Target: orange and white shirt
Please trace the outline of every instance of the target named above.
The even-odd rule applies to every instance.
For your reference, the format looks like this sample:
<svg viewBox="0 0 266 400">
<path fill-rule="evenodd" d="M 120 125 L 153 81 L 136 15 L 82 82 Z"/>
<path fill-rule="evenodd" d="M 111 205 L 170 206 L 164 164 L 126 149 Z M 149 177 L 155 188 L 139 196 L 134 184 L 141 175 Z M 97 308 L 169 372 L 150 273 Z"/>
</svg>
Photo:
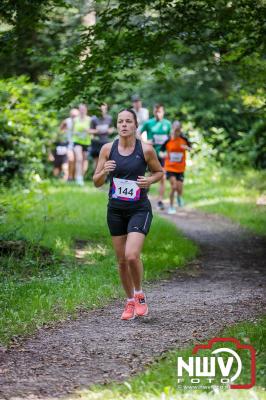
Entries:
<svg viewBox="0 0 266 400">
<path fill-rule="evenodd" d="M 181 135 L 174 139 L 172 137 L 163 144 L 160 151 L 166 151 L 167 155 L 165 159 L 164 168 L 166 171 L 180 173 L 185 171 L 186 165 L 186 149 L 183 148 L 184 145 L 191 147 L 191 145 L 187 138 L 181 134 Z"/>
</svg>

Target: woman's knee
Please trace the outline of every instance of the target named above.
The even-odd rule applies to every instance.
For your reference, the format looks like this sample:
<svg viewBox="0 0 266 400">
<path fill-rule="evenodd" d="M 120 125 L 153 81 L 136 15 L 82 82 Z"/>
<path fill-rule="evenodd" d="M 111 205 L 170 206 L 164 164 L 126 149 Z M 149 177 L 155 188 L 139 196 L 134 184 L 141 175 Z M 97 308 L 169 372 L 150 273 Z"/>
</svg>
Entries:
<svg viewBox="0 0 266 400">
<path fill-rule="evenodd" d="M 118 268 L 121 270 L 126 270 L 128 266 L 127 261 L 124 257 L 123 259 L 119 259 L 118 262 Z"/>
<path fill-rule="evenodd" d="M 171 188 L 173 189 L 175 187 L 176 181 L 174 177 L 172 175 L 169 180 Z"/>
<path fill-rule="evenodd" d="M 126 253 L 126 257 L 127 263 L 131 264 L 134 263 L 138 262 L 140 259 L 140 255 L 136 252 L 132 251 L 128 251 L 130 252 Z"/>
</svg>

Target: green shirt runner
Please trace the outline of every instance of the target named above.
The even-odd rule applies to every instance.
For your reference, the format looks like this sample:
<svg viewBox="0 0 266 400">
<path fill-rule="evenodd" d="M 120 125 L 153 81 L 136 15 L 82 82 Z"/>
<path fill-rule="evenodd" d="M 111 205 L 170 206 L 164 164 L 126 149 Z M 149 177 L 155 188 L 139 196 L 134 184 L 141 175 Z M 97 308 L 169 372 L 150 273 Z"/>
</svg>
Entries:
<svg viewBox="0 0 266 400">
<path fill-rule="evenodd" d="M 156 118 L 152 118 L 150 119 L 144 123 L 141 129 L 141 133 L 145 132 L 146 130 L 147 134 L 147 138 L 148 140 L 152 140 L 154 148 L 158 156 L 161 147 L 169 137 L 171 130 L 171 122 L 168 120 L 163 118 L 162 120 L 157 120 Z"/>
<path fill-rule="evenodd" d="M 78 118 L 80 117 L 75 118 L 74 122 L 73 133 L 73 137 L 72 139 L 75 143 L 83 145 L 88 145 L 88 147 L 91 143 L 91 135 L 89 135 L 88 131 L 90 127 L 91 118 L 87 115 L 84 119 Z"/>
</svg>

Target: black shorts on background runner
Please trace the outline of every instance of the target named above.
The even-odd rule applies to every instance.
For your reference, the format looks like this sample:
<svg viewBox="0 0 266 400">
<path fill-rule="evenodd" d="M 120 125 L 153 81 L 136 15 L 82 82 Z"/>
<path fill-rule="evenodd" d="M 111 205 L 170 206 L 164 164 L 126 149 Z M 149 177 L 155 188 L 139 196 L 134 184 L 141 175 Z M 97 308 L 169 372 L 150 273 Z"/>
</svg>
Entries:
<svg viewBox="0 0 266 400">
<path fill-rule="evenodd" d="M 109 229 L 111 236 L 118 236 L 125 235 L 131 232 L 138 232 L 147 235 L 149 231 L 153 217 L 152 210 L 149 200 L 145 201 L 145 206 L 142 201 L 141 204 L 134 204 L 134 209 L 133 207 L 127 208 L 120 208 L 113 205 L 108 204 L 107 217 L 107 221 Z"/>
<path fill-rule="evenodd" d="M 99 157 L 99 155 L 100 151 L 104 144 L 108 143 L 108 141 L 104 142 L 99 142 L 101 141 L 95 140 L 93 139 L 91 143 L 91 149 L 90 153 L 91 157 L 95 158 Z"/>
<path fill-rule="evenodd" d="M 74 143 L 74 147 L 77 146 L 81 146 L 82 147 L 82 151 L 87 152 L 89 151 L 89 145 L 82 144 L 75 142 Z"/>
<path fill-rule="evenodd" d="M 59 142 L 57 144 L 56 142 L 55 148 L 52 153 L 54 157 L 54 163 L 53 161 L 54 167 L 55 168 L 61 168 L 62 165 L 67 163 L 68 162 L 68 158 L 67 154 L 68 150 L 68 142 L 62 142 L 64 143 Z"/>
<path fill-rule="evenodd" d="M 184 180 L 184 173 L 182 172 L 183 173 L 172 172 L 166 171 L 166 175 L 167 179 L 170 179 L 171 176 L 173 176 L 177 179 L 176 180 L 183 182 Z"/>
</svg>

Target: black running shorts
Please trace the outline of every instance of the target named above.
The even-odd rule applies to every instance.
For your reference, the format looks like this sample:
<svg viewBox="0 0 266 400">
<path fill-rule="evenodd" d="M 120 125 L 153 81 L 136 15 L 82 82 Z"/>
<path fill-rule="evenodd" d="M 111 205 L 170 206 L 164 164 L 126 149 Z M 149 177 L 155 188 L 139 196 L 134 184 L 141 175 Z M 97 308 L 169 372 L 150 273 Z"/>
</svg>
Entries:
<svg viewBox="0 0 266 400">
<path fill-rule="evenodd" d="M 53 161 L 54 168 L 61 168 L 63 164 L 67 164 L 68 163 L 68 159 L 67 155 L 56 155 L 55 153 L 54 158 L 54 163 Z"/>
<path fill-rule="evenodd" d="M 151 206 L 149 202 L 145 203 L 145 205 L 141 206 L 138 205 L 134 208 L 131 207 L 127 209 L 125 208 L 121 208 L 109 204 L 107 214 L 107 221 L 109 229 L 111 236 L 118 236 L 125 235 L 131 232 L 138 232 L 147 235 L 149 231 L 153 217 L 152 212 Z"/>
<path fill-rule="evenodd" d="M 89 145 L 82 144 L 75 142 L 74 143 L 74 148 L 77 146 L 81 146 L 82 147 L 82 151 L 84 152 L 88 152 L 89 150 Z"/>
<path fill-rule="evenodd" d="M 175 177 L 177 181 L 179 181 L 183 182 L 184 180 L 184 173 L 182 172 L 179 173 L 175 172 L 171 172 L 167 171 L 166 174 L 167 179 L 170 179 L 171 176 L 174 176 Z"/>
<path fill-rule="evenodd" d="M 54 168 L 61 168 L 63 164 L 69 163 L 68 162 L 68 154 L 67 156 L 68 148 L 68 143 L 66 142 L 64 143 L 56 143 L 55 149 L 52 151 L 53 157 L 54 155 L 54 160 L 53 165 L 54 163 Z"/>
</svg>

